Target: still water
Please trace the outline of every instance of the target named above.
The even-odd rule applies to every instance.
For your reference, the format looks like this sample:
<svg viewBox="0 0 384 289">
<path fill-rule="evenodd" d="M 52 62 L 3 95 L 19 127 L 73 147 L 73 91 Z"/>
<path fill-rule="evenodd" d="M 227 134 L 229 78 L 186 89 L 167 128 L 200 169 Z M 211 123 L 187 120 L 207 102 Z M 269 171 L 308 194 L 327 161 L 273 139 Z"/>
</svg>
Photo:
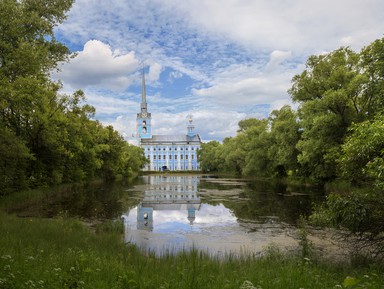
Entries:
<svg viewBox="0 0 384 289">
<path fill-rule="evenodd" d="M 141 249 L 160 255 L 195 248 L 216 256 L 251 254 L 257 255 L 262 253 L 268 245 L 273 244 L 283 249 L 294 250 L 298 243 L 296 222 L 300 216 L 309 214 L 313 204 L 321 200 L 322 192 L 302 187 L 289 187 L 281 183 L 274 183 L 263 181 L 248 181 L 240 179 L 233 179 L 217 178 L 209 176 L 163 175 L 142 176 L 142 183 L 128 190 L 141 196 L 139 203 L 129 208 L 121 216 L 124 221 L 125 231 L 125 242 L 137 245 Z"/>
<path fill-rule="evenodd" d="M 129 183 L 95 183 L 84 185 L 65 185 L 48 192 L 41 198 L 34 201 L 18 203 L 6 209 L 22 217 L 55 217 L 59 216 L 76 218 L 91 225 L 108 220 L 123 220 L 125 229 L 124 238 L 126 243 L 134 244 L 144 250 L 153 252 L 158 255 L 194 248 L 205 251 L 213 255 L 261 254 L 267 245 L 274 244 L 283 249 L 292 250 L 298 246 L 296 223 L 300 216 L 310 214 L 313 205 L 323 200 L 323 192 L 312 187 L 287 185 L 280 182 L 249 180 L 237 178 L 223 178 L 200 175 L 149 175 L 140 177 Z"/>
</svg>

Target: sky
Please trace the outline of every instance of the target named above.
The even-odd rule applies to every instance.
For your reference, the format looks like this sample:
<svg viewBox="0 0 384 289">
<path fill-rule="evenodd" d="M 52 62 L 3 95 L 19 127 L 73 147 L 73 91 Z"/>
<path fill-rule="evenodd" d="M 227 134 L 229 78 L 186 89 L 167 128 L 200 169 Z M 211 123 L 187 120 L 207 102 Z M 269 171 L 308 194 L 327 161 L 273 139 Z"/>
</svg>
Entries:
<svg viewBox="0 0 384 289">
<path fill-rule="evenodd" d="M 63 92 L 69 94 L 80 88 L 85 92 L 87 103 L 96 108 L 95 118 L 107 125 L 113 125 L 128 141 L 133 142 L 136 131 L 136 114 L 140 111 L 141 91 L 141 73 L 144 64 L 148 109 L 152 116 L 152 134 L 186 134 L 188 115 L 192 115 L 196 131 L 204 142 L 217 140 L 236 135 L 239 120 L 250 118 L 266 118 L 270 112 L 287 104 L 296 109 L 297 104 L 292 103 L 287 91 L 291 86 L 291 78 L 305 69 L 305 63 L 309 56 L 326 53 L 347 45 L 357 52 L 377 39 L 384 37 L 384 1 L 379 0 L 170 0 L 77 0 L 68 14 L 67 20 L 55 28 L 56 38 L 65 44 L 77 56 L 60 66 L 61 71 L 53 76 L 63 82 Z"/>
</svg>

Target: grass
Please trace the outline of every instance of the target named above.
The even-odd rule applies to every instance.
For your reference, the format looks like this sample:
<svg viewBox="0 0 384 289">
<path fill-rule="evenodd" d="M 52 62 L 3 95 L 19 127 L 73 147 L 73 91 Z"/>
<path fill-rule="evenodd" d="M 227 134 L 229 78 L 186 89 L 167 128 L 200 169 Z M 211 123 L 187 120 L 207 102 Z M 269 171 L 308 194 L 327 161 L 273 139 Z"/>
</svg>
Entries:
<svg viewBox="0 0 384 289">
<path fill-rule="evenodd" d="M 0 210 L 0 288 L 119 288 L 259 288 L 265 289 L 314 288 L 384 288 L 383 274 L 379 267 L 362 267 L 353 268 L 348 265 L 342 265 L 314 262 L 307 258 L 283 255 L 273 246 L 267 249 L 265 257 L 257 259 L 251 257 L 239 259 L 229 258 L 225 260 L 216 260 L 196 251 L 180 253 L 176 256 L 168 255 L 160 258 L 139 252 L 135 247 L 122 244 L 121 224 L 113 223 L 101 225 L 93 232 L 76 220 L 64 218 L 46 219 L 18 218 Z"/>
</svg>

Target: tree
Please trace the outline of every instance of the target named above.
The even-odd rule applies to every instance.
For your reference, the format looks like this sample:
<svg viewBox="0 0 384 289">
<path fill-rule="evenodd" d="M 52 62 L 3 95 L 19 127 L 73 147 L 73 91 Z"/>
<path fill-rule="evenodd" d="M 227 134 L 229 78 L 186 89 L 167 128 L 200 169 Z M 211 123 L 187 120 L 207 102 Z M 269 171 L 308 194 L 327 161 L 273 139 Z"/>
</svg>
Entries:
<svg viewBox="0 0 384 289">
<path fill-rule="evenodd" d="M 384 105 L 384 98 L 383 100 L 384 92 L 384 38 L 375 41 L 367 47 L 363 48 L 360 54 L 360 64 L 362 68 L 364 83 L 362 90 L 361 90 L 358 104 L 359 106 L 359 110 L 364 114 L 371 117 L 378 113 L 382 112 Z"/>
<path fill-rule="evenodd" d="M 373 121 L 367 121 L 353 125 L 350 130 L 351 134 L 347 137 L 345 142 L 342 147 L 342 154 L 339 161 L 340 172 L 342 176 L 353 182 L 374 181 L 381 186 L 384 181 L 384 164 L 383 160 L 384 154 L 384 116 L 380 114 L 375 117 Z"/>
<path fill-rule="evenodd" d="M 70 95 L 59 94 L 61 83 L 50 80 L 50 74 L 60 62 L 69 60 L 71 56 L 69 49 L 55 39 L 54 27 L 64 21 L 67 12 L 73 4 L 73 0 L 50 1 L 40 0 L 1 0 L 0 17 L 0 166 L 1 180 L 0 188 L 3 193 L 23 188 L 72 182 L 87 181 L 95 177 L 102 177 L 112 180 L 116 175 L 137 170 L 144 161 L 140 150 L 132 149 L 112 127 L 104 127 L 97 121 L 91 120 L 96 110 L 85 103 L 85 97 L 83 91 L 77 91 Z"/>
<path fill-rule="evenodd" d="M 197 151 L 198 158 L 200 165 L 201 170 L 204 172 L 214 172 L 219 170 L 219 166 L 220 160 L 218 157 L 218 150 L 220 146 L 221 146 L 219 142 L 215 141 L 209 141 L 211 142 L 201 144 L 201 148 Z"/>
<path fill-rule="evenodd" d="M 254 124 L 247 129 L 242 133 L 239 134 L 239 136 L 242 140 L 237 143 L 245 148 L 244 157 L 244 166 L 242 169 L 242 174 L 246 176 L 267 176 L 271 173 L 270 168 L 270 160 L 267 152 L 270 145 L 270 135 L 268 131 L 268 120 L 266 119 L 254 121 Z"/>
<path fill-rule="evenodd" d="M 271 166 L 275 174 L 279 176 L 285 176 L 289 173 L 291 175 L 297 171 L 298 167 L 297 157 L 298 153 L 297 144 L 300 139 L 300 128 L 297 119 L 297 114 L 292 110 L 290 106 L 286 105 L 279 110 L 272 111 L 269 117 L 270 127 L 270 132 L 271 144 L 268 150 L 269 159 L 271 160 Z"/>
<path fill-rule="evenodd" d="M 289 91 L 294 101 L 300 104 L 298 113 L 302 130 L 302 137 L 297 146 L 299 151 L 298 160 L 302 168 L 303 174 L 318 180 L 330 180 L 336 176 L 335 163 L 348 128 L 352 122 L 365 116 L 358 105 L 358 99 L 361 93 L 365 78 L 360 75 L 359 55 L 348 48 L 341 48 L 325 55 L 311 56 L 306 63 L 307 69 L 299 75 L 294 76 L 292 87 Z"/>
<path fill-rule="evenodd" d="M 44 130 L 57 108 L 56 97 L 60 84 L 51 82 L 48 76 L 51 70 L 57 67 L 57 62 L 67 60 L 69 56 L 69 50 L 63 45 L 55 40 L 53 28 L 65 19 L 65 14 L 72 5 L 73 0 L 53 1 L 31 0 L 18 1 L 14 0 L 2 0 L 0 12 L 0 122 L 1 129 L 10 139 L 2 143 L 8 147 L 4 150 L 0 162 L 3 166 L 13 166 L 6 161 L 17 152 L 17 163 L 24 165 L 19 165 L 13 175 L 18 177 L 20 183 L 25 184 L 31 180 L 30 171 L 37 168 L 40 161 L 38 154 L 34 149 L 43 147 Z"/>
</svg>

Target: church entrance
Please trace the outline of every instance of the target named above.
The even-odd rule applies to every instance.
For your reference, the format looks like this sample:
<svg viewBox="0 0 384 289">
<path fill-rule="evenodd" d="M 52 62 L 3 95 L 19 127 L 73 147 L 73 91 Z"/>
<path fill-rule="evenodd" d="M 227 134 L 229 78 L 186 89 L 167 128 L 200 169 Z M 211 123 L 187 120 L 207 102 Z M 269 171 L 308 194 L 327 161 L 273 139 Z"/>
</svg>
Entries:
<svg viewBox="0 0 384 289">
<path fill-rule="evenodd" d="M 163 171 L 168 171 L 169 170 L 167 166 L 162 166 L 161 169 Z"/>
</svg>

